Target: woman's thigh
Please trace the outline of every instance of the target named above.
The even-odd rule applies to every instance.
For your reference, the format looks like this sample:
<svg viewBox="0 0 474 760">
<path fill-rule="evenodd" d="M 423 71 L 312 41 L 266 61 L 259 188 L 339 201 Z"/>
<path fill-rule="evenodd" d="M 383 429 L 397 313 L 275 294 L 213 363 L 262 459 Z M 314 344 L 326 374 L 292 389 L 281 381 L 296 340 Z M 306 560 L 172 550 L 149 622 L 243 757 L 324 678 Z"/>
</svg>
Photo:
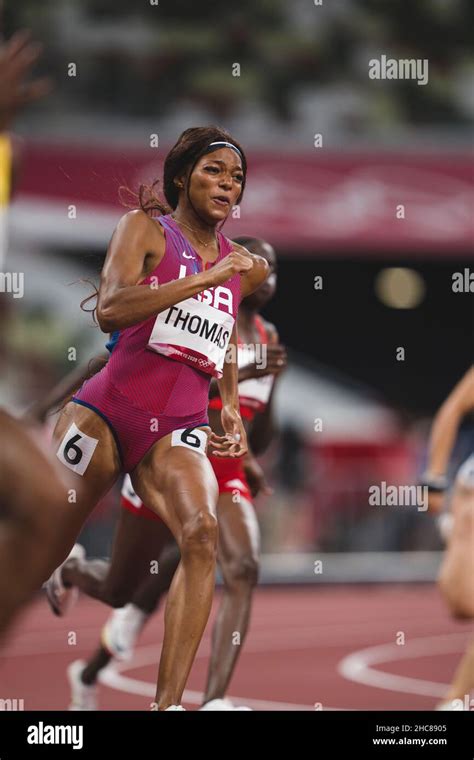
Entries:
<svg viewBox="0 0 474 760">
<path fill-rule="evenodd" d="M 69 485 L 67 502 L 58 517 L 65 539 L 75 540 L 85 521 L 98 502 L 111 488 L 119 475 L 121 467 L 120 459 L 113 434 L 103 419 L 93 411 L 83 406 L 70 402 L 63 410 L 56 426 L 53 436 L 53 445 L 59 467 L 67 474 Z"/>
<path fill-rule="evenodd" d="M 183 527 L 199 515 L 209 515 L 215 518 L 218 493 L 217 481 L 206 453 L 207 434 L 210 429 L 205 428 L 205 439 L 200 436 L 203 445 L 197 451 L 176 442 L 172 434 L 166 436 L 154 445 L 131 474 L 133 488 L 146 506 L 156 512 L 164 521 L 180 545 Z"/>
</svg>

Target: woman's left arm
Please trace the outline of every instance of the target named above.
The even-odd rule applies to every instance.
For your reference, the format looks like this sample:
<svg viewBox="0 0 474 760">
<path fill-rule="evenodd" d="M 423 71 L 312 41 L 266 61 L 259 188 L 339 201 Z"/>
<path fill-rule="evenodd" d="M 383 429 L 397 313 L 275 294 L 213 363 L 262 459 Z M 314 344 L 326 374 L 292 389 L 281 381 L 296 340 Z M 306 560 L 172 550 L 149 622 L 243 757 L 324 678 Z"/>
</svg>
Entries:
<svg viewBox="0 0 474 760">
<path fill-rule="evenodd" d="M 266 259 L 250 252 L 242 246 L 233 243 L 234 247 L 237 253 L 245 254 L 251 258 L 253 266 L 249 271 L 241 275 L 241 299 L 249 295 L 253 292 L 263 283 L 270 273 L 270 267 Z"/>
<path fill-rule="evenodd" d="M 241 457 L 248 452 L 246 433 L 240 415 L 238 388 L 237 359 L 237 324 L 234 325 L 224 363 L 222 378 L 217 381 L 222 402 L 221 420 L 225 435 L 221 436 L 211 432 L 210 441 L 214 449 L 213 454 L 217 456 Z"/>
</svg>

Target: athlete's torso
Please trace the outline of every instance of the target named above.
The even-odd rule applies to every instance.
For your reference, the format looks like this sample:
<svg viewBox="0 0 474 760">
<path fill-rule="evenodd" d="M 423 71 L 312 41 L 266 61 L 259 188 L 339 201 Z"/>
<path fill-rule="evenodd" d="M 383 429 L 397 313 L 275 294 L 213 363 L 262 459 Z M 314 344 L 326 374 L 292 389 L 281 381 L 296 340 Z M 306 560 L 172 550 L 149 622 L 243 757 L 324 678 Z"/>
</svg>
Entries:
<svg viewBox="0 0 474 760">
<path fill-rule="evenodd" d="M 223 284 L 205 291 L 181 303 L 196 306 L 196 314 L 191 313 L 178 304 L 155 316 L 113 334 L 111 342 L 113 349 L 109 362 L 102 371 L 107 379 L 120 393 L 142 409 L 148 409 L 159 414 L 174 416 L 191 415 L 207 408 L 210 374 L 199 369 L 199 357 L 193 366 L 157 352 L 150 347 L 151 336 L 163 329 L 166 333 L 166 339 L 175 343 L 180 339 L 186 346 L 186 341 L 194 347 L 194 342 L 207 340 L 207 345 L 224 340 L 216 327 L 213 333 L 208 319 L 204 325 L 203 313 L 216 314 L 216 309 L 225 318 L 236 320 L 240 298 L 240 275 L 235 275 Z M 137 287 L 156 287 L 203 270 L 202 260 L 182 233 L 178 224 L 167 214 L 155 220 L 162 225 L 165 235 L 165 252 L 161 261 Z M 219 253 L 213 267 L 232 251 L 232 242 L 218 231 Z M 195 356 L 200 357 L 201 345 L 196 343 Z"/>
</svg>

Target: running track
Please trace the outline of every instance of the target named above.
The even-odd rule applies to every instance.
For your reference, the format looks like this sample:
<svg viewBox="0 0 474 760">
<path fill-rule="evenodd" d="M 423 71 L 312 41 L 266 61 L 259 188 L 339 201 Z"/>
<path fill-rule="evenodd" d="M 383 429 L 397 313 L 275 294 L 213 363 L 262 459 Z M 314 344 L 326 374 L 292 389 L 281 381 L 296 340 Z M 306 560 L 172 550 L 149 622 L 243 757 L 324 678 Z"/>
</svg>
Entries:
<svg viewBox="0 0 474 760">
<path fill-rule="evenodd" d="M 256 709 L 314 709 L 319 702 L 323 709 L 431 710 L 442 694 L 472 633 L 472 624 L 451 619 L 434 585 L 406 586 L 375 586 L 259 589 L 255 596 L 253 617 L 248 639 L 230 689 L 231 697 Z M 99 603 L 83 597 L 67 618 L 55 618 L 40 596 L 26 611 L 14 629 L 0 657 L 0 698 L 23 699 L 25 710 L 67 710 L 69 694 L 64 670 L 70 661 L 87 656 L 96 645 L 99 630 L 109 611 Z M 106 683 L 100 685 L 100 707 L 105 710 L 147 710 L 153 698 L 162 631 L 162 615 L 160 610 L 142 634 L 133 660 L 108 673 Z M 199 703 L 208 661 L 210 630 L 208 626 L 189 680 L 183 705 L 194 710 Z M 405 645 L 397 645 L 398 634 L 404 633 Z"/>
</svg>

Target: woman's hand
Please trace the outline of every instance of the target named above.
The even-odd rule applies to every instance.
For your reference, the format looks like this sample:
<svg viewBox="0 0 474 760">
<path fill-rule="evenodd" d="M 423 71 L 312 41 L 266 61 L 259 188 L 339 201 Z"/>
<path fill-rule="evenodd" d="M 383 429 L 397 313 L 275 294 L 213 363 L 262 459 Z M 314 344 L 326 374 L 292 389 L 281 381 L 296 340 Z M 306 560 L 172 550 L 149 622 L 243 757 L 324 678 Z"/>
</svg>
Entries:
<svg viewBox="0 0 474 760">
<path fill-rule="evenodd" d="M 254 378 L 259 378 L 271 374 L 278 376 L 287 366 L 287 354 L 286 349 L 282 344 L 265 344 L 265 352 L 262 358 L 263 361 L 257 360 L 253 361 L 239 369 L 239 381 Z"/>
<path fill-rule="evenodd" d="M 251 270 L 253 266 L 253 262 L 251 256 L 233 250 L 210 270 L 206 272 L 210 278 L 212 286 L 220 285 L 228 280 L 236 274 L 243 274 Z"/>
<path fill-rule="evenodd" d="M 238 410 L 234 407 L 230 405 L 224 405 L 221 412 L 221 420 L 225 435 L 219 436 L 212 431 L 209 437 L 209 444 L 213 450 L 211 454 L 216 456 L 225 457 L 240 457 L 246 454 L 248 450 L 246 432 Z"/>
<path fill-rule="evenodd" d="M 274 491 L 268 484 L 266 480 L 265 474 L 261 466 L 253 456 L 249 455 L 245 460 L 243 466 L 245 474 L 251 493 L 254 498 L 260 493 L 263 495 L 271 495 Z"/>
<path fill-rule="evenodd" d="M 13 37 L 0 47 L 0 132 L 10 128 L 11 123 L 19 111 L 30 103 L 41 98 L 49 93 L 52 89 L 51 80 L 44 78 L 38 78 L 28 81 L 31 71 L 41 54 L 42 46 L 32 41 L 30 32 L 24 30 L 16 33 Z"/>
</svg>

